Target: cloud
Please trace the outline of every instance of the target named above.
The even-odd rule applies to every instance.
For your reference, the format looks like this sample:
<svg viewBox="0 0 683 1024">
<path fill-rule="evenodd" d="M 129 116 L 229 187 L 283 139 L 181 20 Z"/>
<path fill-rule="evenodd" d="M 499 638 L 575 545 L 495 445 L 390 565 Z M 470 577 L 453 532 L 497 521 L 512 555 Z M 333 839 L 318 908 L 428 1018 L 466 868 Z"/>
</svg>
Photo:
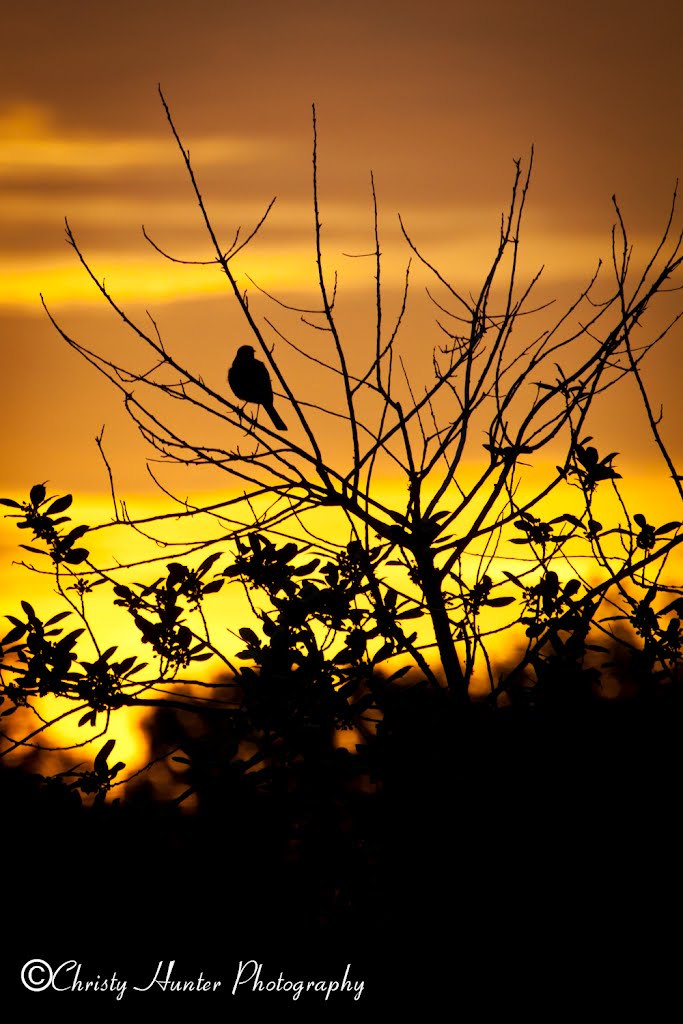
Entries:
<svg viewBox="0 0 683 1024">
<path fill-rule="evenodd" d="M 141 135 L 100 135 L 82 132 L 68 132 L 60 128 L 48 109 L 33 103 L 15 103 L 0 113 L 0 181 L 15 178 L 31 172 L 49 170 L 52 175 L 67 172 L 70 176 L 85 177 L 129 169 L 162 168 L 177 166 L 179 158 L 177 147 L 169 136 L 149 137 Z M 283 152 L 287 142 L 234 135 L 205 135 L 191 141 L 191 157 L 206 168 L 218 165 L 226 167 L 270 159 Z"/>
<path fill-rule="evenodd" d="M 218 264 L 197 266 L 170 263 L 154 253 L 111 252 L 100 248 L 86 254 L 97 279 L 102 280 L 118 302 L 170 302 L 225 294 L 229 288 Z M 75 256 L 68 254 L 57 256 L 0 257 L 0 307 L 38 309 L 41 292 L 50 304 L 100 306 L 103 298 Z M 240 255 L 233 265 L 240 287 L 253 289 L 250 277 L 261 287 L 282 294 L 317 292 L 317 272 L 312 244 L 274 239 Z M 550 250 L 550 239 L 534 238 L 519 266 L 520 282 L 528 279 L 545 263 L 543 279 L 548 284 L 578 282 L 587 283 L 604 248 L 604 239 L 578 237 L 567 242 L 561 251 Z M 423 250 L 455 288 L 466 293 L 481 287 L 495 250 L 495 238 L 474 237 L 455 244 L 439 239 L 428 241 Z M 344 253 L 354 251 L 354 245 L 329 244 L 326 248 L 325 264 L 330 285 L 334 271 L 339 271 L 340 291 L 372 291 L 374 287 L 374 261 L 370 258 L 352 258 Z M 387 252 L 383 265 L 383 284 L 390 289 L 402 287 L 409 253 L 406 245 Z M 437 282 L 413 260 L 413 289 Z"/>
<path fill-rule="evenodd" d="M 103 301 L 74 254 L 65 246 L 62 227 L 65 212 L 94 270 L 120 302 L 163 302 L 222 294 L 227 286 L 218 266 L 176 266 L 148 248 L 139 231 L 143 222 L 162 249 L 182 259 L 211 261 L 214 255 L 194 198 L 168 171 L 183 166 L 173 138 L 129 135 L 110 136 L 62 130 L 48 107 L 20 102 L 0 111 L 0 307 L 39 310 L 39 293 L 57 304 L 96 305 Z M 290 173 L 291 144 L 283 140 L 207 134 L 191 141 L 191 156 L 207 186 L 207 207 L 222 244 L 228 249 L 239 226 L 243 239 L 260 219 L 271 197 L 257 179 L 277 164 Z M 484 280 L 498 242 L 501 208 L 491 200 L 445 201 L 438 192 L 430 196 L 409 194 L 401 211 L 408 231 L 428 260 L 459 290 L 477 290 Z M 260 235 L 235 263 L 241 286 L 248 287 L 247 273 L 266 289 L 302 293 L 316 290 L 313 208 L 308 194 L 310 180 L 300 181 L 303 164 L 273 209 Z M 373 288 L 373 272 L 367 259 L 350 259 L 347 254 L 369 253 L 374 247 L 371 200 L 365 184 L 352 193 L 343 181 L 328 187 L 321 209 L 326 267 L 331 275 L 337 268 L 346 289 Z M 609 258 L 609 237 L 582 227 L 555 232 L 548 216 L 532 215 L 522 240 L 522 272 L 529 276 L 545 264 L 544 282 L 587 281 L 600 256 Z M 401 288 L 410 252 L 400 232 L 397 214 L 390 204 L 379 205 L 384 285 Z M 223 172 L 238 169 L 240 181 L 226 179 Z"/>
</svg>

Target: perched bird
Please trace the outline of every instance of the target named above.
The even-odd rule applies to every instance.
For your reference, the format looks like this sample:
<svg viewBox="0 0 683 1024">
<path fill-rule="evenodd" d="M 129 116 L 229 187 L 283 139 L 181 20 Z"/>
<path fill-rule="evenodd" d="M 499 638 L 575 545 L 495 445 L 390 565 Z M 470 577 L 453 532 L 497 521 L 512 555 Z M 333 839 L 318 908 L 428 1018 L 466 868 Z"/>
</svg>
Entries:
<svg viewBox="0 0 683 1024">
<path fill-rule="evenodd" d="M 228 373 L 228 383 L 235 396 L 241 401 L 257 403 L 263 407 L 273 423 L 278 430 L 287 430 L 285 424 L 274 408 L 272 387 L 269 373 L 265 364 L 254 357 L 254 347 L 247 345 L 243 345 L 238 350 Z"/>
</svg>

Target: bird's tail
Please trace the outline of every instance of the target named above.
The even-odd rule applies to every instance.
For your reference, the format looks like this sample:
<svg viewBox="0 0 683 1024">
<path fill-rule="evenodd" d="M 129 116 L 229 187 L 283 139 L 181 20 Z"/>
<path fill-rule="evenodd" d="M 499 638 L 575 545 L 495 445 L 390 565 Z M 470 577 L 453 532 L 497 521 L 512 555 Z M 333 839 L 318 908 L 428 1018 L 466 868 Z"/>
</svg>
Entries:
<svg viewBox="0 0 683 1024">
<path fill-rule="evenodd" d="M 272 404 L 270 405 L 264 405 L 264 408 L 276 428 L 277 429 L 283 431 L 287 430 L 287 426 L 278 414 Z"/>
</svg>

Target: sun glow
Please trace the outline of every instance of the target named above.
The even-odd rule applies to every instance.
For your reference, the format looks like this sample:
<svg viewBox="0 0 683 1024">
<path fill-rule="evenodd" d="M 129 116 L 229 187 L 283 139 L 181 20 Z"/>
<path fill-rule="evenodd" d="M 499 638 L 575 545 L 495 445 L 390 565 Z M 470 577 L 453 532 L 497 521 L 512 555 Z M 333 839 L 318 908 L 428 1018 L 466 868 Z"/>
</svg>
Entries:
<svg viewBox="0 0 683 1024">
<path fill-rule="evenodd" d="M 117 660 L 134 653 L 140 660 L 153 663 L 154 659 L 125 610 L 113 605 L 109 587 L 96 587 L 86 599 L 86 623 L 82 622 L 67 577 L 62 579 L 61 590 L 51 573 L 33 573 L 7 562 L 22 555 L 38 569 L 44 568 L 38 556 L 28 556 L 16 548 L 18 538 L 11 519 L 5 518 L 0 525 L 1 549 L 3 553 L 3 615 L 21 615 L 20 602 L 28 599 L 43 620 L 71 606 L 71 618 L 64 624 L 66 631 L 85 624 L 98 641 L 99 649 L 117 646 Z M 98 716 L 94 727 L 76 725 L 85 710 L 58 720 L 55 725 L 32 740 L 48 754 L 50 748 L 74 747 L 53 755 L 51 771 L 92 759 L 104 741 L 100 734 L 105 725 L 110 725 L 108 735 L 117 740 L 110 762 L 125 761 L 125 778 L 144 766 L 149 756 L 149 736 L 144 727 L 151 714 L 148 708 L 115 712 L 108 724 L 103 713 Z M 179 550 L 159 548 L 147 539 L 122 526 L 86 534 L 93 563 L 113 569 L 123 547 L 126 561 L 143 563 L 151 557 L 156 561 L 126 572 L 125 578 L 147 583 L 165 574 L 167 564 L 179 558 Z M 231 659 L 244 646 L 237 633 L 244 625 L 259 628 L 251 603 L 258 609 L 264 598 L 257 591 L 248 595 L 238 583 L 228 585 L 207 604 L 206 614 L 214 641 Z M 474 547 L 462 558 L 461 573 L 475 580 L 487 572 L 495 584 L 504 584 L 497 592 L 519 597 L 519 592 L 504 574 L 523 575 L 533 561 L 527 549 L 504 544 L 494 551 Z M 658 524 L 661 520 L 665 493 L 652 476 L 643 475 L 624 482 L 625 506 Z M 481 622 L 482 629 L 494 631 L 488 641 L 490 658 L 504 662 L 514 646 L 524 644 L 523 630 L 506 626 L 510 618 L 509 608 L 486 610 Z M 105 523 L 111 514 L 110 498 L 93 496 L 73 502 L 73 522 Z M 582 555 L 553 563 L 563 583 L 578 574 L 590 585 L 599 577 L 598 566 Z M 405 489 L 399 481 L 378 482 L 376 497 L 384 504 L 397 507 L 405 496 Z M 142 519 L 169 510 L 157 496 L 143 495 L 129 501 Z M 226 667 L 216 657 L 186 672 L 183 678 L 211 681 Z M 428 660 L 435 661 L 430 623 L 426 616 L 410 624 L 417 632 L 416 644 L 423 646 Z M 217 575 L 234 558 L 234 546 L 228 534 L 209 548 L 225 555 L 214 565 Z M 318 519 L 318 535 L 344 542 L 337 515 L 330 513 L 325 521 Z M 163 531 L 164 540 L 185 540 L 180 550 L 193 544 L 182 518 Z M 404 571 L 387 565 L 382 572 L 383 581 L 401 591 L 407 587 Z M 567 511 L 567 495 L 546 502 L 543 516 L 546 520 Z M 57 718 L 69 709 L 64 700 L 51 699 L 42 709 L 44 716 Z M 80 638 L 80 657 L 89 661 L 96 651 L 86 633 Z M 7 721 L 6 733 L 14 736 L 24 724 L 24 712 Z M 483 676 L 475 682 L 473 692 L 484 693 L 489 685 Z M 667 575 L 680 572 L 681 561 L 678 557 L 667 566 Z M 201 496 L 208 505 L 225 498 L 225 493 Z M 35 751 L 18 747 L 14 757 L 19 759 Z M 401 666 L 402 659 L 391 660 L 391 672 Z M 207 554 L 206 549 L 191 560 L 198 563 Z M 173 682 L 163 687 L 170 693 Z"/>
<path fill-rule="evenodd" d="M 88 175 L 97 172 L 108 175 L 113 171 L 125 169 L 161 169 L 177 165 L 179 153 L 167 134 L 150 137 L 139 135 L 114 136 L 91 133 L 68 132 L 57 124 L 50 110 L 35 104 L 21 103 L 7 108 L 0 115 L 0 178 L 20 172 L 43 171 L 48 167 L 52 173 L 67 171 L 70 177 Z M 228 166 L 278 157 L 288 148 L 286 143 L 236 136 L 216 135 L 197 138 L 192 143 L 193 156 L 206 166 L 215 165 Z"/>
<path fill-rule="evenodd" d="M 0 114 L 0 218 L 21 244 L 0 246 L 0 308 L 37 309 L 41 293 L 53 304 L 96 306 L 103 300 L 74 253 L 62 246 L 64 216 L 84 240 L 84 253 L 99 280 L 104 280 L 117 301 L 149 304 L 224 294 L 227 285 L 210 247 L 196 203 L 189 201 L 181 155 L 170 135 L 113 137 L 65 132 L 46 108 L 22 103 Z M 462 292 L 480 289 L 495 249 L 501 210 L 498 204 L 433 201 L 422 195 L 400 209 L 402 220 L 419 250 Z M 241 290 L 257 287 L 285 296 L 305 292 L 313 295 L 317 287 L 312 205 L 307 183 L 278 199 L 258 237 L 231 263 Z M 216 189 L 215 174 L 285 159 L 290 144 L 274 137 L 220 136 L 192 139 L 192 161 L 199 180 L 212 183 L 207 209 L 227 251 L 238 228 L 243 240 L 263 216 L 272 195 L 259 189 L 237 201 L 228 188 Z M 359 291 L 373 285 L 374 260 L 366 258 L 374 248 L 372 207 L 368 190 L 360 187 L 351 197 L 332 196 L 321 205 L 325 273 L 339 273 L 340 290 Z M 558 287 L 574 282 L 585 284 L 600 258 L 609 260 L 610 232 L 563 230 L 561 247 L 543 215 L 531 213 L 519 253 L 519 272 L 530 279 L 543 265 L 542 283 Z M 402 289 L 410 253 L 395 210 L 380 202 L 380 228 L 383 288 Z M 143 222 L 167 252 L 191 262 L 181 265 L 169 262 L 149 248 L 139 233 Z M 422 288 L 416 260 L 412 269 L 413 287 Z M 179 176 L 159 191 L 156 181 L 169 179 L 171 169 Z M 650 250 L 656 240 L 638 237 L 638 247 Z"/>
</svg>

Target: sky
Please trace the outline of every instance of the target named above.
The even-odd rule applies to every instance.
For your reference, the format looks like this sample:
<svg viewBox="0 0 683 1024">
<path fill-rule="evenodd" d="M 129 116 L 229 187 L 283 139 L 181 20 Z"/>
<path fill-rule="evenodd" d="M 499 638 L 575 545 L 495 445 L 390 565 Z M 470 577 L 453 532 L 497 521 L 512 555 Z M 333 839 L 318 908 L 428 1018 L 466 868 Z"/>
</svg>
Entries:
<svg viewBox="0 0 683 1024">
<path fill-rule="evenodd" d="M 134 318 L 154 317 L 167 343 L 220 391 L 235 348 L 246 340 L 216 267 L 168 263 L 144 240 L 141 224 L 164 250 L 185 260 L 210 260 L 213 255 L 157 90 L 161 85 L 224 246 L 256 224 L 273 196 L 278 198 L 264 228 L 237 265 L 240 283 L 262 300 L 245 275 L 286 301 L 306 306 L 316 284 L 311 187 L 312 103 L 316 106 L 321 214 L 327 271 L 339 270 L 339 311 L 352 356 L 372 343 L 373 271 L 358 255 L 373 248 L 370 171 L 376 186 L 389 313 L 396 311 L 408 254 L 398 226 L 398 212 L 421 249 L 466 291 L 480 283 L 494 252 L 518 157 L 526 164 L 534 146 L 534 169 L 522 246 L 524 271 L 545 266 L 538 296 L 568 301 L 587 283 L 599 258 L 608 259 L 615 192 L 638 253 L 647 253 L 660 235 L 683 160 L 679 47 L 683 13 L 674 0 L 632 6 L 606 0 L 568 5 L 536 3 L 349 2 L 337 7 L 313 3 L 123 0 L 113 9 L 74 0 L 58 5 L 30 0 L 4 12 L 0 76 L 0 335 L 3 375 L 1 480 L 4 494 L 25 495 L 34 482 L 48 480 L 53 490 L 108 494 L 107 476 L 94 439 L 105 425 L 106 449 L 122 491 L 149 492 L 144 449 L 121 407 L 120 395 L 64 343 L 47 318 L 39 297 L 70 336 L 105 353 L 127 353 L 132 340 L 103 302 L 65 238 L 65 217 L 98 277 Z M 680 330 L 654 353 L 645 374 L 674 449 L 683 432 L 678 396 L 682 350 Z M 602 424 L 609 450 L 629 450 L 642 470 L 654 456 L 634 392 L 623 391 L 604 406 Z M 417 276 L 411 292 L 408 355 L 427 359 L 440 336 L 425 320 L 424 280 Z"/>
<path fill-rule="evenodd" d="M 113 9 L 72 0 L 59 5 L 30 0 L 4 11 L 0 101 L 0 327 L 4 380 L 2 481 L 14 492 L 47 477 L 60 489 L 100 489 L 106 482 L 93 438 L 104 424 L 122 483 L 145 489 L 147 478 L 117 396 L 61 342 L 40 305 L 40 292 L 58 320 L 83 343 L 123 344 L 110 315 L 64 239 L 65 216 L 97 273 L 132 311 L 150 310 L 178 345 L 203 346 L 203 367 L 221 385 L 234 345 L 223 280 L 213 267 L 177 267 L 159 258 L 141 236 L 142 223 L 162 248 L 186 259 L 210 259 L 206 237 L 158 96 L 160 83 L 223 239 L 256 223 L 273 195 L 278 200 L 244 270 L 289 301 L 309 294 L 313 276 L 311 192 L 311 104 L 317 108 L 322 217 L 330 268 L 337 266 L 358 345 L 373 281 L 366 264 L 341 255 L 366 251 L 371 243 L 370 170 L 375 176 L 389 287 L 398 287 L 405 262 L 396 212 L 427 254 L 452 265 L 465 286 L 474 286 L 492 252 L 512 181 L 513 159 L 536 155 L 525 240 L 529 266 L 545 264 L 543 287 L 568 296 L 608 254 L 615 192 L 635 240 L 646 246 L 658 237 L 683 160 L 680 115 L 682 91 L 678 51 L 683 15 L 675 0 L 638 5 L 607 2 L 545 3 L 350 2 L 336 7 L 314 3 L 123 0 Z M 653 361 L 652 378 L 671 415 L 678 400 L 671 366 L 681 361 L 680 343 Z"/>
<path fill-rule="evenodd" d="M 501 214 L 507 208 L 516 158 L 526 163 L 534 148 L 534 171 L 523 238 L 524 272 L 545 266 L 539 296 L 567 302 L 587 283 L 599 259 L 608 260 L 616 194 L 638 253 L 647 253 L 659 238 L 683 164 L 683 78 L 680 73 L 683 8 L 676 0 L 650 0 L 649 4 L 579 0 L 570 4 L 499 0 L 486 3 L 349 0 L 343 3 L 212 0 L 119 0 L 115 5 L 29 0 L 5 6 L 0 51 L 0 339 L 2 366 L 0 493 L 22 498 L 37 481 L 84 496 L 79 521 L 102 514 L 109 481 L 94 439 L 105 425 L 105 447 L 120 489 L 143 512 L 153 501 L 144 448 L 121 407 L 120 396 L 62 341 L 45 314 L 39 295 L 68 334 L 105 353 L 127 354 L 132 341 L 91 283 L 65 239 L 65 217 L 94 270 L 134 319 L 153 315 L 168 345 L 219 391 L 235 349 L 246 340 L 216 267 L 168 263 L 143 239 L 142 224 L 161 248 L 185 260 L 210 260 L 213 256 L 157 91 L 160 84 L 194 167 L 210 214 L 227 249 L 238 226 L 247 234 L 277 195 L 268 223 L 237 266 L 241 286 L 250 288 L 260 316 L 266 307 L 246 274 L 284 301 L 305 306 L 315 291 L 311 188 L 312 104 L 316 104 L 320 194 L 326 267 L 339 270 L 339 309 L 351 357 L 359 357 L 372 341 L 373 270 L 366 260 L 352 258 L 373 248 L 370 171 L 376 186 L 389 311 L 396 313 L 408 254 L 396 214 L 425 252 L 467 291 L 480 283 L 496 248 Z M 635 392 L 626 390 L 607 403 L 600 424 L 608 450 L 631 451 L 641 496 L 657 504 L 653 454 Z M 655 352 L 646 372 L 671 448 L 680 453 L 683 423 L 679 400 L 683 337 L 679 329 Z M 407 350 L 416 367 L 440 338 L 425 318 L 424 279 L 415 276 Z M 26 580 L 9 567 L 17 552 L 5 526 L 0 571 L 3 589 L 18 598 Z"/>
</svg>

